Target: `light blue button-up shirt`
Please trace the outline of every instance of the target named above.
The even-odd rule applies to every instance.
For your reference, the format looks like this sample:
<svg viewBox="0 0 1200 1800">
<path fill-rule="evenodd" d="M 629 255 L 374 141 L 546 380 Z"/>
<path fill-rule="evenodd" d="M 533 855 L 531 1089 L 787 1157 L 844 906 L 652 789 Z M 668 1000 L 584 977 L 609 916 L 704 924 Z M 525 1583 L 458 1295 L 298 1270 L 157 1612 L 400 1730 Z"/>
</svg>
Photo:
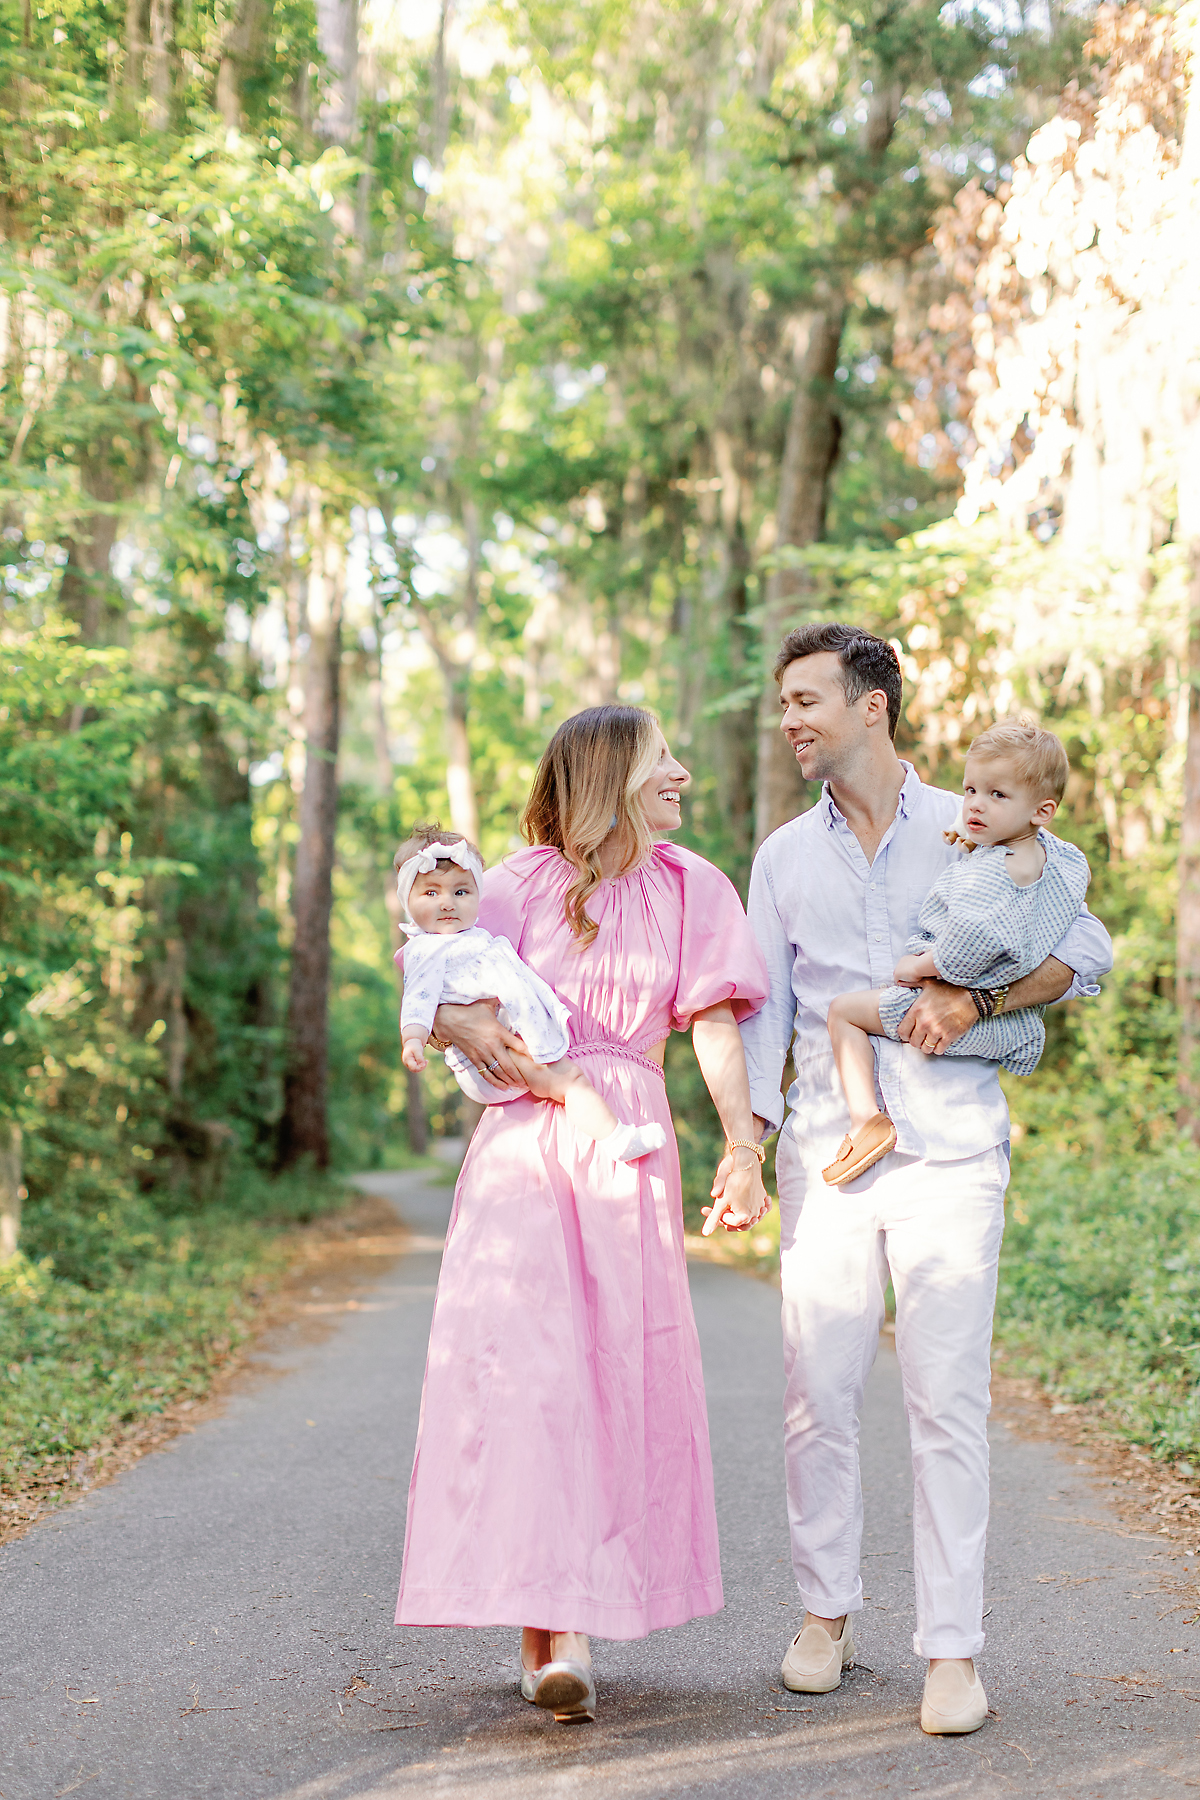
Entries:
<svg viewBox="0 0 1200 1800">
<path fill-rule="evenodd" d="M 772 995 L 764 1008 L 740 1026 L 749 1069 L 753 1111 L 777 1129 L 785 1116 L 780 1077 L 791 1046 L 797 1076 L 787 1094 L 788 1124 L 806 1166 L 818 1169 L 834 1159 L 850 1120 L 833 1060 L 826 1022 L 829 1003 L 836 994 L 888 986 L 930 886 L 959 855 L 942 836 L 958 819 L 962 796 L 924 785 L 907 763 L 896 814 L 870 864 L 826 787 L 817 805 L 771 834 L 755 857 L 748 902 L 749 920 L 768 964 Z M 1009 1120 L 997 1063 L 978 1058 L 934 1056 L 882 1037 L 876 1039 L 879 1087 L 898 1134 L 897 1151 L 940 1163 L 972 1156 L 1008 1140 Z M 1066 998 L 1098 992 L 1097 980 L 1112 968 L 1112 944 L 1104 927 L 1085 908 L 1052 954 L 1076 974 Z"/>
</svg>

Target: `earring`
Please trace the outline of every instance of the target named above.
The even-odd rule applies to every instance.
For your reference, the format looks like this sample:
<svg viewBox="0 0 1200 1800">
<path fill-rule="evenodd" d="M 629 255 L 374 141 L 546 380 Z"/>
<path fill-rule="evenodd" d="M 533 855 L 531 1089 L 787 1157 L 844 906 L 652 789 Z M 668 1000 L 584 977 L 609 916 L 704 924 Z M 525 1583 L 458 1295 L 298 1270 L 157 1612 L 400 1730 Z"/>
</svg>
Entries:
<svg viewBox="0 0 1200 1800">
<path fill-rule="evenodd" d="M 611 819 L 609 829 L 610 832 L 616 829 L 618 820 L 618 816 L 615 811 Z"/>
</svg>

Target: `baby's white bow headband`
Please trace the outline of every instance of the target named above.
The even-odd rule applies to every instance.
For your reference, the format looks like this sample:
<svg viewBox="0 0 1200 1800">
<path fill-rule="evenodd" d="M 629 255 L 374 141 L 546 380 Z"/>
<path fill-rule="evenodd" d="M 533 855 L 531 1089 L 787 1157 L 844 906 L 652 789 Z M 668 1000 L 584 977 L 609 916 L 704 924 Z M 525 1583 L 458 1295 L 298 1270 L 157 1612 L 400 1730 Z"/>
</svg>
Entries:
<svg viewBox="0 0 1200 1800">
<path fill-rule="evenodd" d="M 473 875 L 478 887 L 482 884 L 483 864 L 476 852 L 463 840 L 451 844 L 433 843 L 406 860 L 397 871 L 397 891 L 406 923 L 402 919 L 402 928 L 411 935 L 421 929 L 412 922 L 408 904 L 412 886 L 418 875 L 432 873 L 439 860 L 449 860 Z"/>
</svg>

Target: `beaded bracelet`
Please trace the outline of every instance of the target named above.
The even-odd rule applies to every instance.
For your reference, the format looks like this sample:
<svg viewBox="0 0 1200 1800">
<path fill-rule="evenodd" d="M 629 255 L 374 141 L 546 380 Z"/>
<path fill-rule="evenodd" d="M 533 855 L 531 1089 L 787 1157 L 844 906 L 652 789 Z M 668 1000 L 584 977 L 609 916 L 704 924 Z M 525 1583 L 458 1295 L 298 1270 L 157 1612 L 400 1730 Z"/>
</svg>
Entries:
<svg viewBox="0 0 1200 1800">
<path fill-rule="evenodd" d="M 990 1019 L 1004 1010 L 1007 1000 L 1009 989 L 1007 984 L 993 990 L 969 988 L 968 991 L 975 1005 L 980 1020 Z"/>
</svg>

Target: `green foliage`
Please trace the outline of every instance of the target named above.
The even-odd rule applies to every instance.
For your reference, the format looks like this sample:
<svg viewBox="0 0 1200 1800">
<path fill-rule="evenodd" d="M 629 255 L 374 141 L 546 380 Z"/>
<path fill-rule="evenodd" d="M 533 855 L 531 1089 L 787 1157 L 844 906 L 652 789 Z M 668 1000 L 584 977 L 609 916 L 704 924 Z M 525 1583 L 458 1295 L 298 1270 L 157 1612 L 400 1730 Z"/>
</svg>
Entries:
<svg viewBox="0 0 1200 1800">
<path fill-rule="evenodd" d="M 1191 1146 L 1173 1142 L 1160 1150 L 1138 1153 L 1119 1143 L 1122 1121 L 1117 1114 L 1106 1145 L 1059 1147 L 1022 1143 L 1016 1153 L 997 1314 L 997 1336 L 1003 1370 L 1033 1374 L 1063 1403 L 1094 1402 L 1119 1431 L 1168 1458 L 1200 1454 L 1200 1158 Z"/>
<path fill-rule="evenodd" d="M 221 1204 L 165 1216 L 151 1202 L 108 1184 L 103 1220 L 59 1207 L 35 1206 L 25 1253 L 0 1267 L 0 1376 L 5 1400 L 0 1412 L 0 1486 L 34 1481 L 43 1465 L 95 1451 L 132 1423 L 152 1417 L 173 1403 L 202 1395 L 214 1374 L 248 1333 L 256 1299 L 282 1268 L 288 1253 L 286 1224 L 305 1222 L 344 1203 L 345 1189 L 301 1176 L 275 1182 L 245 1172 Z M 42 1254 L 49 1238 L 55 1255 Z"/>
</svg>

